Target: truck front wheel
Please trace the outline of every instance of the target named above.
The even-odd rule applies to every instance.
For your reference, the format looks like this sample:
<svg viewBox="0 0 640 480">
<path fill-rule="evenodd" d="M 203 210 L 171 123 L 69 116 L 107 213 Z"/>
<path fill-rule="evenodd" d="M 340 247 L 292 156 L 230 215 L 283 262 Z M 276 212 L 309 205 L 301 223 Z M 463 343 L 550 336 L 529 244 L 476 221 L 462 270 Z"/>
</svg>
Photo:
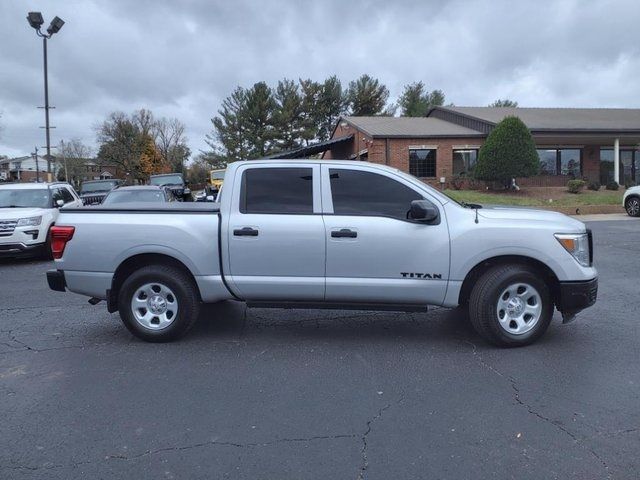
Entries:
<svg viewBox="0 0 640 480">
<path fill-rule="evenodd" d="M 495 266 L 481 276 L 472 290 L 469 302 L 469 311 L 471 322 L 475 329 L 484 339 L 496 345 L 506 347 L 515 347 L 531 344 L 543 335 L 549 326 L 553 313 L 554 306 L 548 286 L 535 271 L 525 266 L 517 265 Z"/>
<path fill-rule="evenodd" d="M 196 287 L 190 277 L 182 270 L 171 266 L 163 265 L 151 265 L 139 269 L 130 275 L 123 283 L 118 295 L 118 307 L 120 316 L 125 326 L 132 334 L 141 339 L 150 342 L 165 342 L 175 340 L 186 334 L 195 322 L 198 316 L 200 304 Z"/>
</svg>

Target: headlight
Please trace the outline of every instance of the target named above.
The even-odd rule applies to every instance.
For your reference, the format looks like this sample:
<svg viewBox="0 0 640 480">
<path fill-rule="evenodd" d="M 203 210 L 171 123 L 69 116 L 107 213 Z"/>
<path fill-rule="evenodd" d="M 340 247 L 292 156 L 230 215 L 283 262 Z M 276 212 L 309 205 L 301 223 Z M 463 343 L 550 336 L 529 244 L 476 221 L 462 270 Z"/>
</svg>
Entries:
<svg viewBox="0 0 640 480">
<path fill-rule="evenodd" d="M 38 216 L 36 217 L 32 217 L 19 219 L 17 224 L 16 226 L 18 227 L 31 226 L 36 226 L 40 225 L 42 220 L 42 216 Z"/>
<path fill-rule="evenodd" d="M 579 264 L 586 267 L 590 266 L 590 259 L 588 235 L 586 232 L 581 234 L 555 234 L 555 237 L 559 242 L 576 260 Z"/>
</svg>

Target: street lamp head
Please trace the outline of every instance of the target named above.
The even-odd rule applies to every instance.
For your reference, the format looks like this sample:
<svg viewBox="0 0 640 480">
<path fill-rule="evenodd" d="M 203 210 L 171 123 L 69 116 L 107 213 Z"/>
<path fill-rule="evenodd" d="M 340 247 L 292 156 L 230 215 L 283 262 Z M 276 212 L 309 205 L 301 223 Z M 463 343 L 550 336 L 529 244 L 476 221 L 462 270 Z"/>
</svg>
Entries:
<svg viewBox="0 0 640 480">
<path fill-rule="evenodd" d="M 29 12 L 27 18 L 28 21 L 31 27 L 37 30 L 39 30 L 44 22 L 43 15 L 39 12 Z"/>
<path fill-rule="evenodd" d="M 65 22 L 57 16 L 51 21 L 51 22 L 48 28 L 47 29 L 48 35 L 52 35 L 56 33 L 61 29 Z"/>
</svg>

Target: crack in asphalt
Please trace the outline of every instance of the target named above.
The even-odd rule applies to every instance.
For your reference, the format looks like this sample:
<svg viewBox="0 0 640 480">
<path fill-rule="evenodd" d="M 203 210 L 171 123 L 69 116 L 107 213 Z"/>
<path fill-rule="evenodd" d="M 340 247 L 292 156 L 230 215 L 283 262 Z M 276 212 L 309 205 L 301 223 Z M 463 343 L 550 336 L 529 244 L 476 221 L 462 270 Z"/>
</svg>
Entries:
<svg viewBox="0 0 640 480">
<path fill-rule="evenodd" d="M 583 440 L 575 434 L 563 426 L 561 422 L 557 421 L 545 416 L 533 408 L 533 406 L 527 403 L 520 398 L 520 390 L 518 386 L 517 381 L 514 377 L 504 374 L 486 362 L 478 352 L 475 344 L 467 339 L 463 341 L 472 347 L 472 355 L 477 359 L 481 366 L 487 369 L 493 373 L 508 381 L 512 389 L 515 402 L 526 409 L 528 413 L 545 422 L 551 425 L 571 438 L 575 444 L 589 452 L 603 467 L 607 474 L 607 478 L 610 479 L 611 475 L 608 464 L 594 449 L 583 443 Z"/>
<path fill-rule="evenodd" d="M 366 422 L 366 429 L 361 438 L 362 445 L 361 452 L 361 457 L 362 461 L 360 469 L 358 473 L 357 480 L 364 480 L 366 472 L 369 466 L 368 456 L 367 454 L 368 446 L 367 437 L 370 433 L 372 429 L 372 424 L 381 418 L 384 412 L 389 409 L 393 404 L 398 405 L 404 401 L 404 395 L 402 395 L 394 404 L 390 403 L 381 408 L 375 416 Z"/>
<path fill-rule="evenodd" d="M 284 443 L 292 443 L 309 442 L 319 440 L 332 440 L 346 438 L 357 438 L 356 434 L 341 434 L 337 435 L 316 436 L 301 438 L 285 438 L 276 440 L 269 442 L 241 443 L 215 440 L 180 446 L 165 447 L 153 450 L 148 450 L 142 453 L 134 455 L 115 454 L 109 455 L 104 459 L 132 460 L 164 452 L 181 451 L 211 446 L 228 446 L 238 448 L 249 448 L 264 447 Z"/>
</svg>

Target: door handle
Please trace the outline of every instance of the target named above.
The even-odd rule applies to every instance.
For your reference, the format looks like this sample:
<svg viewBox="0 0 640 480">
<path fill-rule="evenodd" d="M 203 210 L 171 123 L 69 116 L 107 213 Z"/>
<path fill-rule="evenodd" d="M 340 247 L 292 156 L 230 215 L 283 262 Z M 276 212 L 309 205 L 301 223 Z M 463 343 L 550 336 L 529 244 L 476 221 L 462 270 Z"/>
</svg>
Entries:
<svg viewBox="0 0 640 480">
<path fill-rule="evenodd" d="M 241 229 L 234 229 L 233 233 L 235 237 L 236 236 L 258 236 L 259 232 L 258 230 L 251 227 L 244 227 Z"/>
<path fill-rule="evenodd" d="M 346 229 L 336 230 L 335 230 L 331 232 L 331 237 L 334 238 L 356 238 L 357 236 L 357 232 L 349 229 L 344 228 Z"/>
</svg>

